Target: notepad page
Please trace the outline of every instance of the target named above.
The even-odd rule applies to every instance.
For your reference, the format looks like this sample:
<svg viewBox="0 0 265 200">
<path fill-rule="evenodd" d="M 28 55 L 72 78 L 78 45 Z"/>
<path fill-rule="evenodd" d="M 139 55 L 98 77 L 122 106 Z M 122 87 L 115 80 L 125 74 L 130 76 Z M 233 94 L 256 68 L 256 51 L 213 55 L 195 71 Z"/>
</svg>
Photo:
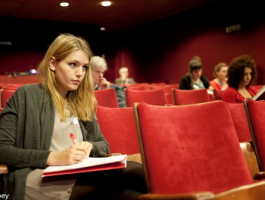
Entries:
<svg viewBox="0 0 265 200">
<path fill-rule="evenodd" d="M 106 164 L 117 162 L 120 162 L 126 160 L 127 156 L 128 155 L 117 155 L 119 156 L 114 156 L 99 158 L 89 157 L 88 159 L 84 159 L 82 162 L 75 164 L 71 165 L 57 166 L 50 166 L 46 168 L 43 172 L 43 173 L 47 173 L 52 172 L 69 170 L 74 169 L 89 167 Z"/>
</svg>

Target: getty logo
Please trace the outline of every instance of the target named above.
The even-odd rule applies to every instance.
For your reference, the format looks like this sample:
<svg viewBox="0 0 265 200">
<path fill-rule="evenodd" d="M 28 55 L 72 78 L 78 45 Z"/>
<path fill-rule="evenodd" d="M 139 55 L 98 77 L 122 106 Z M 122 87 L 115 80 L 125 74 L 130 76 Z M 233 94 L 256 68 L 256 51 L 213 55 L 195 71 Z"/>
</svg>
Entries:
<svg viewBox="0 0 265 200">
<path fill-rule="evenodd" d="M 7 200 L 9 196 L 9 194 L 0 194 L 0 199 L 3 199 Z"/>
</svg>

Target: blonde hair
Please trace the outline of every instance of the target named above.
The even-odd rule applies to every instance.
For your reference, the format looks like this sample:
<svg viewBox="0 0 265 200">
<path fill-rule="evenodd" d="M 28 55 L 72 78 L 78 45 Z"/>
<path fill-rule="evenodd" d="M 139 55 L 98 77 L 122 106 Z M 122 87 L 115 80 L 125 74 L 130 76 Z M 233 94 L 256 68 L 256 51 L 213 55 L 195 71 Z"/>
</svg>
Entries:
<svg viewBox="0 0 265 200">
<path fill-rule="evenodd" d="M 222 67 L 229 67 L 224 63 L 220 63 L 216 65 L 214 69 L 213 75 L 216 79 L 217 78 L 217 74 L 216 73 L 220 71 Z"/>
<path fill-rule="evenodd" d="M 99 66 L 99 67 L 103 68 L 104 71 L 108 70 L 107 69 L 107 64 L 105 59 L 99 56 L 93 56 L 90 61 L 90 65 L 93 71 L 95 67 L 95 66 Z"/>
<path fill-rule="evenodd" d="M 48 92 L 52 99 L 55 107 L 61 117 L 61 121 L 66 121 L 67 118 L 66 103 L 63 97 L 59 93 L 57 88 L 57 84 L 54 72 L 50 68 L 50 61 L 53 56 L 57 62 L 59 62 L 73 52 L 78 50 L 82 50 L 87 56 L 89 61 L 92 56 L 92 52 L 86 40 L 83 39 L 70 34 L 61 34 L 52 42 L 38 68 L 39 74 L 40 79 L 43 86 Z M 73 91 L 69 91 L 67 95 L 67 101 L 69 105 L 70 109 L 70 114 L 76 116 L 79 120 L 86 121 L 92 121 L 95 117 L 94 113 L 96 109 L 97 103 L 94 93 L 93 82 L 91 74 L 91 70 L 89 66 L 86 72 L 84 78 L 77 89 Z"/>
</svg>

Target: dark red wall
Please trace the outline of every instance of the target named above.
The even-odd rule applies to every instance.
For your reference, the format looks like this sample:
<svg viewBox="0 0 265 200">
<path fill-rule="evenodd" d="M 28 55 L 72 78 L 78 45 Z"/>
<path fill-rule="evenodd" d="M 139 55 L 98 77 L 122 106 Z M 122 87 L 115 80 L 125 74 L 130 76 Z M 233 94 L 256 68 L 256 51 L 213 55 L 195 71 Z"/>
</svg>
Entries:
<svg viewBox="0 0 265 200">
<path fill-rule="evenodd" d="M 216 0 L 214 2 L 159 20 L 117 33 L 103 33 L 99 31 L 99 27 L 90 25 L 58 22 L 29 20 L 10 18 L 0 18 L 0 21 L 6 29 L 0 31 L 0 41 L 13 41 L 12 47 L 4 46 L 0 46 L 0 75 L 6 72 L 19 71 L 27 71 L 32 68 L 35 68 L 42 58 L 49 45 L 59 33 L 69 32 L 83 37 L 88 40 L 95 55 L 100 55 L 104 54 L 108 64 L 108 71 L 104 74 L 108 80 L 113 82 L 115 78 L 119 76 L 118 71 L 120 67 L 125 66 L 129 68 L 130 76 L 134 78 L 137 82 L 155 82 L 178 83 L 183 75 L 187 73 L 189 60 L 196 55 L 201 57 L 203 65 L 203 74 L 212 80 L 212 73 L 214 66 L 220 62 L 225 62 L 229 64 L 234 57 L 247 54 L 253 57 L 258 65 L 259 77 L 257 84 L 265 83 L 265 59 L 263 55 L 265 51 L 265 40 L 264 42 L 265 28 L 264 3 L 251 2 L 237 4 L 224 0 Z M 239 23 L 242 25 L 242 30 L 231 34 L 225 33 L 225 27 Z"/>
<path fill-rule="evenodd" d="M 120 61 L 116 63 L 115 70 L 116 76 L 118 76 L 118 69 L 122 66 L 127 66 L 130 70 L 131 75 L 137 82 L 157 82 L 178 83 L 183 75 L 187 74 L 189 60 L 197 54 L 202 60 L 203 68 L 203 74 L 212 79 L 212 74 L 214 66 L 220 62 L 230 63 L 233 58 L 243 54 L 247 54 L 253 57 L 259 67 L 259 78 L 257 84 L 265 83 L 265 59 L 264 55 L 265 49 L 265 21 L 263 15 L 264 5 L 251 4 L 245 5 L 238 5 L 222 4 L 218 1 L 213 3 L 161 20 L 144 25 L 118 34 L 120 47 L 115 58 Z M 233 25 L 239 23 L 242 25 L 242 31 L 227 34 L 224 27 Z M 217 12 L 216 7 L 223 12 Z"/>
</svg>

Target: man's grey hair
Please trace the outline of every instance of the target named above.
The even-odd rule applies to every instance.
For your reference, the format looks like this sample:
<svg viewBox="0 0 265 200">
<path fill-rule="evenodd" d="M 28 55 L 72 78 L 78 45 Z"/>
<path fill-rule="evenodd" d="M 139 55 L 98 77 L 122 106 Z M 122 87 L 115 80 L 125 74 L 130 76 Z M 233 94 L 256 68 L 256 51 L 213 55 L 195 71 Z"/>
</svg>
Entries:
<svg viewBox="0 0 265 200">
<path fill-rule="evenodd" d="M 90 61 L 90 65 L 92 70 L 94 70 L 95 67 L 98 66 L 102 68 L 103 68 L 104 71 L 108 70 L 107 69 L 107 64 L 105 59 L 99 56 L 93 56 Z"/>
</svg>

